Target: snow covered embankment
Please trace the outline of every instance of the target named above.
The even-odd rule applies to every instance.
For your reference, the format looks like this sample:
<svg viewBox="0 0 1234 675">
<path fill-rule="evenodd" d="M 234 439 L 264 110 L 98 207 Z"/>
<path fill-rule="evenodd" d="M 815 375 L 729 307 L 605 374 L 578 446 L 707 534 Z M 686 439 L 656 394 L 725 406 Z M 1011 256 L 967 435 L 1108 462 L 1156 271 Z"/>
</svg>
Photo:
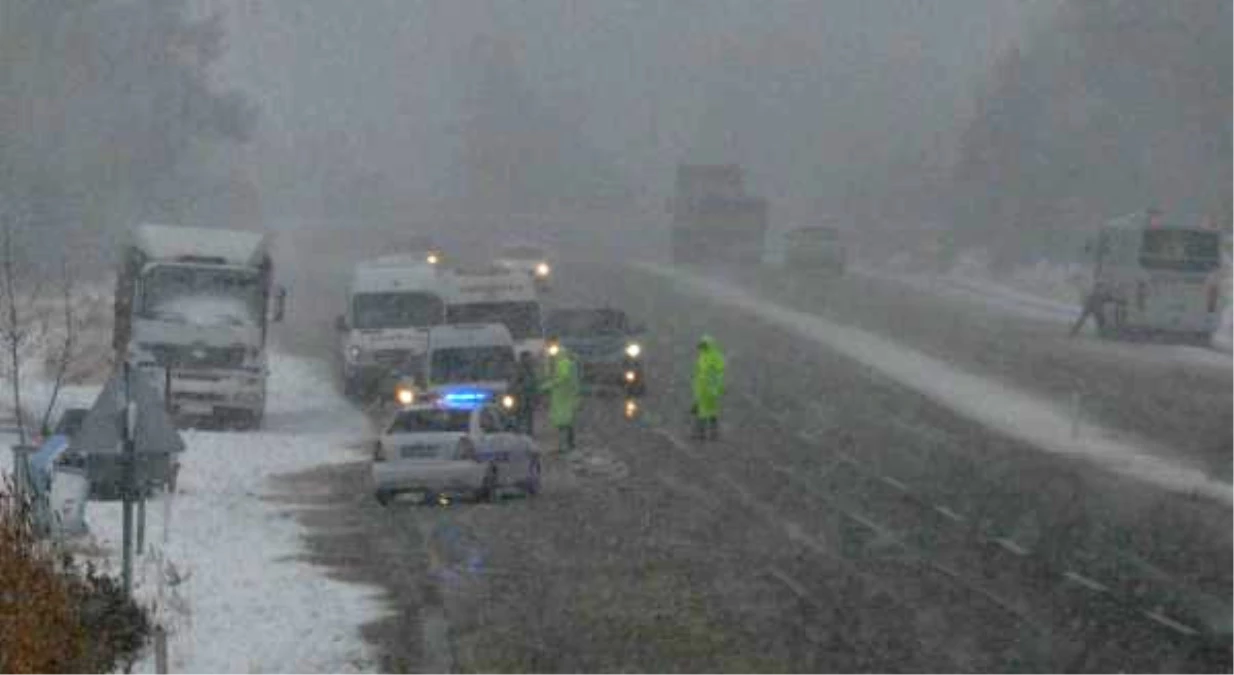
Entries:
<svg viewBox="0 0 1234 675">
<path fill-rule="evenodd" d="M 873 369 L 983 425 L 1047 452 L 1083 459 L 1099 467 L 1166 490 L 1202 496 L 1229 506 L 1234 500 L 1230 485 L 1208 477 L 1202 470 L 1170 456 L 1170 451 L 1093 424 L 1086 425 L 1083 436 L 1072 437 L 1070 415 L 1055 404 L 991 379 L 987 379 L 874 334 L 781 306 L 726 283 L 674 268 L 645 264 L 638 267 L 676 285 L 680 290 L 733 307 L 820 344 Z"/>
<path fill-rule="evenodd" d="M 351 460 L 344 445 L 365 433 L 365 419 L 335 395 L 327 370 L 315 361 L 279 355 L 274 356 L 266 430 L 256 433 L 184 432 L 187 445 L 177 493 L 168 505 L 159 498 L 147 505 L 147 553 L 135 562 L 135 595 L 146 605 L 157 602 L 160 582 L 165 581 L 159 613 L 169 631 L 170 666 L 173 672 L 369 672 L 377 666 L 358 633 L 358 627 L 384 613 L 379 590 L 329 580 L 322 569 L 296 559 L 302 551 L 302 529 L 289 506 L 264 498 L 276 495 L 268 477 Z M 111 573 L 120 574 L 121 509 L 118 503 L 90 503 L 87 519 L 95 540 L 105 553 Z M 137 666 L 141 672 L 154 672 L 153 655 Z M 170 518 L 164 543 L 164 513 L 169 507 Z M 159 573 L 161 557 L 167 559 L 162 580 Z"/>
</svg>

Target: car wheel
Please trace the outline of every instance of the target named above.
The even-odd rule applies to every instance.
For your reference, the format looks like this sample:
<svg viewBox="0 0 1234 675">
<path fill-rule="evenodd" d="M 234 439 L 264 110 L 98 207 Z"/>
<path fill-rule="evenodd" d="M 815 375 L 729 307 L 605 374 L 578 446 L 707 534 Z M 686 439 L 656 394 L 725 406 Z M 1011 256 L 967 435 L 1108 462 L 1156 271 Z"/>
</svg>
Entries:
<svg viewBox="0 0 1234 675">
<path fill-rule="evenodd" d="M 391 492 L 384 490 L 377 490 L 375 494 L 376 501 L 383 506 L 388 506 L 392 500 L 393 496 Z"/>
<path fill-rule="evenodd" d="M 535 495 L 539 493 L 541 488 L 541 462 L 539 457 L 535 456 L 530 459 L 527 472 L 527 476 L 524 482 L 523 488 L 527 495 Z"/>
</svg>

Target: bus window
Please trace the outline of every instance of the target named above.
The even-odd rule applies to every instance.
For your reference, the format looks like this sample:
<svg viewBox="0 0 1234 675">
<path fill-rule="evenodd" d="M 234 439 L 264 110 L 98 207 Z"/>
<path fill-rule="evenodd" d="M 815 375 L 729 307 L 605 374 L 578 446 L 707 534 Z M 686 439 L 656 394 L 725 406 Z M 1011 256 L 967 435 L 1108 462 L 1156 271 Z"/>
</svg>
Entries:
<svg viewBox="0 0 1234 675">
<path fill-rule="evenodd" d="M 1218 232 L 1212 231 L 1170 229 L 1150 229 L 1143 231 L 1140 249 L 1140 265 L 1146 269 L 1154 270 L 1170 270 L 1188 272 L 1210 272 L 1220 267 L 1220 236 Z"/>
</svg>

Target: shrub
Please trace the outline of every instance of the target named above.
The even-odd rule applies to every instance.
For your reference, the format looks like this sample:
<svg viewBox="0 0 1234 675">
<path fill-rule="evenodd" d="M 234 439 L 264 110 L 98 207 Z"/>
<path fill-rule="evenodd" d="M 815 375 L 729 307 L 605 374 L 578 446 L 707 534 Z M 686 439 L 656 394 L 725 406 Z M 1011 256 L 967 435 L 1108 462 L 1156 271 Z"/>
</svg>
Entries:
<svg viewBox="0 0 1234 675">
<path fill-rule="evenodd" d="M 133 660 L 144 646 L 151 627 L 146 612 L 125 595 L 114 579 L 100 574 L 89 564 L 83 568 L 66 553 L 58 553 L 52 545 L 36 536 L 32 526 L 30 503 L 16 497 L 12 489 L 0 486 L 0 672 L 114 672 L 121 663 Z"/>
</svg>

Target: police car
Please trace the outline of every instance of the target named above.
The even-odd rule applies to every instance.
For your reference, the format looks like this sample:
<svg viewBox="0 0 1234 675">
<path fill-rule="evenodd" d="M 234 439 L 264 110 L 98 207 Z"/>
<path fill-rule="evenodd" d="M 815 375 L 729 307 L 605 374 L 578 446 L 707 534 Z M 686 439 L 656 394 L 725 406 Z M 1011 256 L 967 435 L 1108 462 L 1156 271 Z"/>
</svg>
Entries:
<svg viewBox="0 0 1234 675">
<path fill-rule="evenodd" d="M 501 488 L 515 487 L 532 496 L 541 489 L 541 458 L 539 449 L 532 438 L 515 431 L 513 422 L 488 390 L 456 389 L 401 408 L 396 412 L 375 445 L 372 469 L 376 500 L 385 505 L 400 493 L 420 493 L 426 501 L 435 497 L 472 496 L 479 500 L 493 499 Z"/>
</svg>

